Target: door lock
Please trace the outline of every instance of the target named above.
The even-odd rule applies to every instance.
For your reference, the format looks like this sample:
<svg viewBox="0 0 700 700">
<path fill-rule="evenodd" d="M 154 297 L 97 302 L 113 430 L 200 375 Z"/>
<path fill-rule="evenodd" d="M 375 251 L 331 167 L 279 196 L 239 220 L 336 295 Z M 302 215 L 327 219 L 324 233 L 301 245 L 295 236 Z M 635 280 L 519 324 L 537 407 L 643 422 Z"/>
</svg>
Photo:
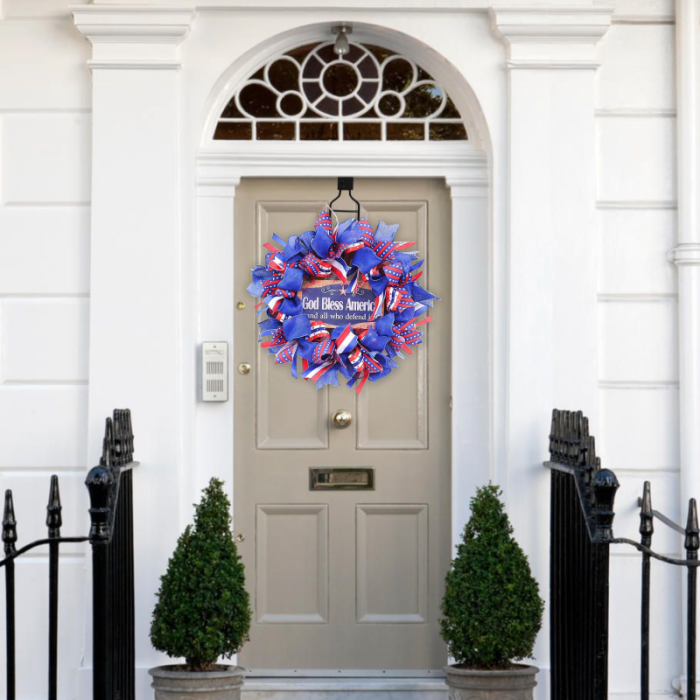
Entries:
<svg viewBox="0 0 700 700">
<path fill-rule="evenodd" d="M 246 375 L 250 373 L 251 369 L 251 365 L 248 363 L 240 363 L 237 368 L 240 375 Z"/>
<path fill-rule="evenodd" d="M 350 426 L 352 422 L 352 416 L 350 412 L 344 409 L 340 409 L 334 414 L 332 418 L 333 425 L 337 428 L 341 429 L 346 428 Z"/>
</svg>

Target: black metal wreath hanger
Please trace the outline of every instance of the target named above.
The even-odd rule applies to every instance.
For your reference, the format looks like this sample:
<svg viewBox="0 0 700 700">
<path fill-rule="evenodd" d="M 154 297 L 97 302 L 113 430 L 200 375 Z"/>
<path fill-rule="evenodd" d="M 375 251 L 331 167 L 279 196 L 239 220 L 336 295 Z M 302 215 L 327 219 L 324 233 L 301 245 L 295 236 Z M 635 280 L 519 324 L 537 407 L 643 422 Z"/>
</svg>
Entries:
<svg viewBox="0 0 700 700">
<path fill-rule="evenodd" d="M 350 177 L 338 177 L 338 195 L 329 203 L 329 211 L 344 213 L 356 213 L 356 218 L 359 222 L 360 216 L 360 203 L 353 197 L 352 192 L 354 185 L 354 178 Z M 347 191 L 351 200 L 358 206 L 356 210 L 351 210 L 333 209 L 332 206 L 335 201 L 339 199 L 343 191 Z"/>
</svg>

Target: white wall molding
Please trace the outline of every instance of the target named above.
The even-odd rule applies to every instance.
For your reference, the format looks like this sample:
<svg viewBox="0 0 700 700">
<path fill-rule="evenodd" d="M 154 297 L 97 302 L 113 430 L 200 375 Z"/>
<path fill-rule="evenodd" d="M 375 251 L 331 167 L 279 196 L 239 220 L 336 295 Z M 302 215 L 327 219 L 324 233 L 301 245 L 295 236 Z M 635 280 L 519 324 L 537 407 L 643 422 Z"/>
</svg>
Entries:
<svg viewBox="0 0 700 700">
<path fill-rule="evenodd" d="M 649 390 L 677 390 L 680 382 L 672 380 L 660 380 L 656 381 L 646 380 L 600 380 L 598 384 L 601 389 L 630 391 Z"/>
<path fill-rule="evenodd" d="M 182 67 L 179 60 L 155 59 L 149 61 L 141 60 L 100 60 L 92 59 L 87 62 L 89 67 L 93 70 L 105 69 L 110 70 L 178 70 Z"/>
<path fill-rule="evenodd" d="M 671 25 L 675 24 L 675 16 L 667 14 L 653 14 L 641 14 L 637 15 L 631 14 L 617 14 L 612 16 L 612 23 L 622 25 L 645 25 L 662 24 Z"/>
<path fill-rule="evenodd" d="M 676 201 L 664 200 L 653 201 L 655 200 L 632 199 L 634 200 L 597 200 L 596 207 L 599 210 L 673 210 L 677 209 L 677 205 Z"/>
<path fill-rule="evenodd" d="M 537 59 L 516 59 L 514 60 L 508 60 L 505 65 L 510 70 L 517 70 L 521 69 L 534 70 L 597 70 L 600 65 L 599 62 L 591 60 L 577 60 Z"/>
<path fill-rule="evenodd" d="M 192 8 L 165 6 L 84 5 L 72 7 L 75 25 L 93 47 L 93 60 L 88 62 L 92 69 L 131 69 L 144 70 L 151 69 L 170 70 L 179 68 L 178 47 L 189 34 L 196 13 Z"/>
<path fill-rule="evenodd" d="M 655 108 L 615 108 L 595 109 L 596 118 L 674 118 L 678 115 L 675 109 Z"/>
<path fill-rule="evenodd" d="M 678 299 L 677 294 L 669 293 L 616 293 L 606 294 L 602 293 L 597 295 L 597 299 L 599 303 L 635 304 L 640 303 L 663 303 L 674 302 Z"/>
</svg>

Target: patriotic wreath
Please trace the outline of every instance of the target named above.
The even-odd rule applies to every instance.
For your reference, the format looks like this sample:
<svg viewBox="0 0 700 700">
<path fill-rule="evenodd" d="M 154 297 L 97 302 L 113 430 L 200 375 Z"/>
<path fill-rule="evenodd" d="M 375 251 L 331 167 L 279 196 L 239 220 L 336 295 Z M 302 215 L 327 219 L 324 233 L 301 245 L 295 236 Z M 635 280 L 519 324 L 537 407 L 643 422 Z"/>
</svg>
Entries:
<svg viewBox="0 0 700 700">
<path fill-rule="evenodd" d="M 380 221 L 375 232 L 366 219 L 349 219 L 333 227 L 330 212 L 321 212 L 312 231 L 292 236 L 286 242 L 274 233 L 272 238 L 282 249 L 268 243 L 265 264 L 254 266 L 248 293 L 263 300 L 257 305 L 259 315 L 267 310 L 267 318 L 259 323 L 261 330 L 259 340 L 274 355 L 276 364 L 291 363 L 292 377 L 297 378 L 297 356 L 302 360 L 302 378 L 316 382 L 317 389 L 327 384 L 339 385 L 338 374 L 346 378 L 349 387 L 359 380 L 356 391 L 358 395 L 367 380 L 377 381 L 399 366 L 394 359 L 404 351 L 412 355 L 411 347 L 422 342 L 422 332 L 417 328 L 433 319 L 429 317 L 416 321 L 438 298 L 420 286 L 416 280 L 423 274 L 417 252 L 404 252 L 415 243 L 394 241 L 398 225 L 388 225 Z"/>
</svg>

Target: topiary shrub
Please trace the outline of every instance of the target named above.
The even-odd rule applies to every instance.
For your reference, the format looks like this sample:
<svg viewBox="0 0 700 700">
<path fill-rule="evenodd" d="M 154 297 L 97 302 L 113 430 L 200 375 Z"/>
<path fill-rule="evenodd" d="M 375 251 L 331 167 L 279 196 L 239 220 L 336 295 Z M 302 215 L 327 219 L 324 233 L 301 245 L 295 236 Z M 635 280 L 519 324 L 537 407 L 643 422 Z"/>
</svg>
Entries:
<svg viewBox="0 0 700 700">
<path fill-rule="evenodd" d="M 471 501 L 471 517 L 465 528 L 462 542 L 458 547 L 457 555 L 446 578 L 446 589 L 442 605 L 441 632 L 451 654 L 459 666 L 480 669 L 499 669 L 511 667 L 513 660 L 531 657 L 537 635 L 541 627 L 544 604 L 539 595 L 539 587 L 531 572 L 527 557 L 513 537 L 513 530 L 500 498 L 501 493 L 497 486 L 489 485 L 479 489 Z"/>
<path fill-rule="evenodd" d="M 180 537 L 157 594 L 158 601 L 154 609 L 150 635 L 153 646 L 171 657 L 184 657 L 188 671 L 205 671 L 215 669 L 218 657 L 230 658 L 247 641 L 251 618 L 249 599 L 245 586 L 244 566 L 238 553 L 231 528 L 230 502 L 223 490 L 223 482 L 212 478 L 197 506 L 193 526 L 189 524 Z"/>
</svg>

